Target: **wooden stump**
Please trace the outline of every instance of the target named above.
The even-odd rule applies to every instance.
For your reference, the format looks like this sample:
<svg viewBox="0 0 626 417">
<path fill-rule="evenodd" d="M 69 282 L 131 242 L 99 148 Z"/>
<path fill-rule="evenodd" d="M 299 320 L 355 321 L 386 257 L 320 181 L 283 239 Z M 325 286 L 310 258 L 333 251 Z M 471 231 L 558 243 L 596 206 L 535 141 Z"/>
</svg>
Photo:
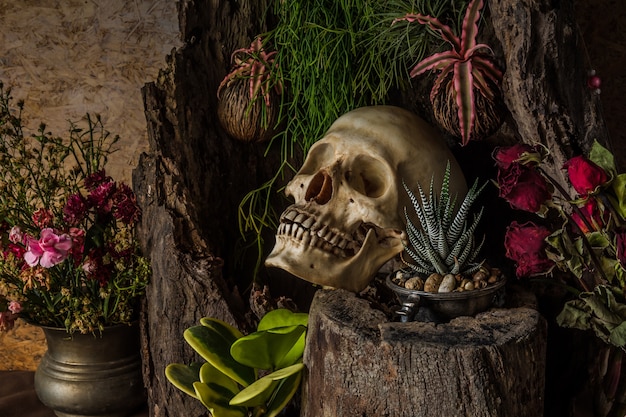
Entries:
<svg viewBox="0 0 626 417">
<path fill-rule="evenodd" d="M 390 322 L 382 312 L 371 308 L 368 302 L 342 290 L 323 290 L 316 293 L 310 312 L 308 337 L 304 360 L 308 371 L 303 390 L 302 417 L 366 416 L 413 417 L 420 416 L 523 417 L 543 415 L 543 402 L 546 342 L 546 322 L 536 310 L 529 308 L 494 309 L 473 317 L 459 317 L 445 324 L 418 322 L 404 323 Z"/>
</svg>

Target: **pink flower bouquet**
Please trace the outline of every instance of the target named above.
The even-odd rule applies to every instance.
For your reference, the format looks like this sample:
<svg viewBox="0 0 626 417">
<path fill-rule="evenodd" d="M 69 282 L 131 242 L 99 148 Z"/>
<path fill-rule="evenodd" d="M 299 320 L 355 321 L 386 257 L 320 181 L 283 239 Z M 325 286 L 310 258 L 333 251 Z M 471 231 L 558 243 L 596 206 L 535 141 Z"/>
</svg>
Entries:
<svg viewBox="0 0 626 417">
<path fill-rule="evenodd" d="M 43 125 L 37 135 L 24 136 L 20 117 L 10 112 L 9 97 L 0 84 L 0 196 L 0 330 L 9 330 L 18 316 L 34 324 L 67 328 L 68 332 L 93 333 L 109 325 L 129 322 L 135 319 L 138 299 L 147 284 L 150 272 L 147 260 L 140 256 L 138 244 L 134 235 L 134 227 L 141 213 L 131 188 L 108 177 L 103 168 L 117 137 L 110 137 L 99 122 L 87 117 L 88 129 L 84 131 L 72 124 L 69 139 L 65 140 L 46 134 Z"/>
</svg>

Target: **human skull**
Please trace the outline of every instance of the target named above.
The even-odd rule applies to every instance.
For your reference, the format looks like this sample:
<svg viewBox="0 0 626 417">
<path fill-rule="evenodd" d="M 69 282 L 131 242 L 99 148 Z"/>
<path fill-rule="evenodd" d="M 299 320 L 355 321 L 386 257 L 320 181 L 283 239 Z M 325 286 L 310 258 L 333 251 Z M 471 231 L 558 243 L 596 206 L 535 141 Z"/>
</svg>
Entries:
<svg viewBox="0 0 626 417">
<path fill-rule="evenodd" d="M 296 201 L 282 213 L 274 247 L 265 262 L 266 266 L 280 268 L 300 278 L 316 284 L 358 292 L 364 290 L 382 265 L 404 250 L 405 233 L 404 208 L 412 206 L 403 187 L 403 180 L 412 190 L 419 184 L 427 191 L 434 177 L 434 186 L 441 183 L 447 163 L 451 163 L 450 192 L 462 197 L 467 191 L 465 180 L 461 170 L 442 137 L 424 121 L 407 110 L 392 106 L 361 107 L 343 115 L 332 124 L 324 137 L 312 146 L 302 167 L 286 187 L 286 194 Z"/>
</svg>

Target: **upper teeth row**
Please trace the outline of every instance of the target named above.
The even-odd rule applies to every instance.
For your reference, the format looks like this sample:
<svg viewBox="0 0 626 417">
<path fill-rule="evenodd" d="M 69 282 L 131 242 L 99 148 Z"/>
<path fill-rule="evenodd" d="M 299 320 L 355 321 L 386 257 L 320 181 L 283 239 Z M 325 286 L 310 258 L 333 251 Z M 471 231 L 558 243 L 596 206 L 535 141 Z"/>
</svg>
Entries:
<svg viewBox="0 0 626 417">
<path fill-rule="evenodd" d="M 339 256 L 351 256 L 346 253 L 344 249 L 359 249 L 354 247 L 359 246 L 351 237 L 341 233 L 333 232 L 328 226 L 317 223 L 314 217 L 293 210 L 289 210 L 282 218 L 278 230 L 278 235 L 287 235 L 302 241 L 306 244 L 332 252 Z"/>
</svg>

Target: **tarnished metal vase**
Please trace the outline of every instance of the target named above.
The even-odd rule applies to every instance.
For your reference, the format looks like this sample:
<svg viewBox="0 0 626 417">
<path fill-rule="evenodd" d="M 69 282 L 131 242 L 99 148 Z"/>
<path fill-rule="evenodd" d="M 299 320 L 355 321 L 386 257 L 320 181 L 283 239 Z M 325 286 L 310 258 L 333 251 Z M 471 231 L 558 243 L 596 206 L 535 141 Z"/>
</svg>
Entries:
<svg viewBox="0 0 626 417">
<path fill-rule="evenodd" d="M 88 416 L 109 417 L 126 417 L 146 403 L 146 396 L 142 378 L 138 325 L 136 323 L 131 326 L 119 325 L 105 328 L 101 335 L 83 334 L 69 335 L 64 328 L 42 327 L 49 347 L 35 373 L 35 390 L 42 403 L 53 410 L 58 417 L 84 417 Z"/>
</svg>

